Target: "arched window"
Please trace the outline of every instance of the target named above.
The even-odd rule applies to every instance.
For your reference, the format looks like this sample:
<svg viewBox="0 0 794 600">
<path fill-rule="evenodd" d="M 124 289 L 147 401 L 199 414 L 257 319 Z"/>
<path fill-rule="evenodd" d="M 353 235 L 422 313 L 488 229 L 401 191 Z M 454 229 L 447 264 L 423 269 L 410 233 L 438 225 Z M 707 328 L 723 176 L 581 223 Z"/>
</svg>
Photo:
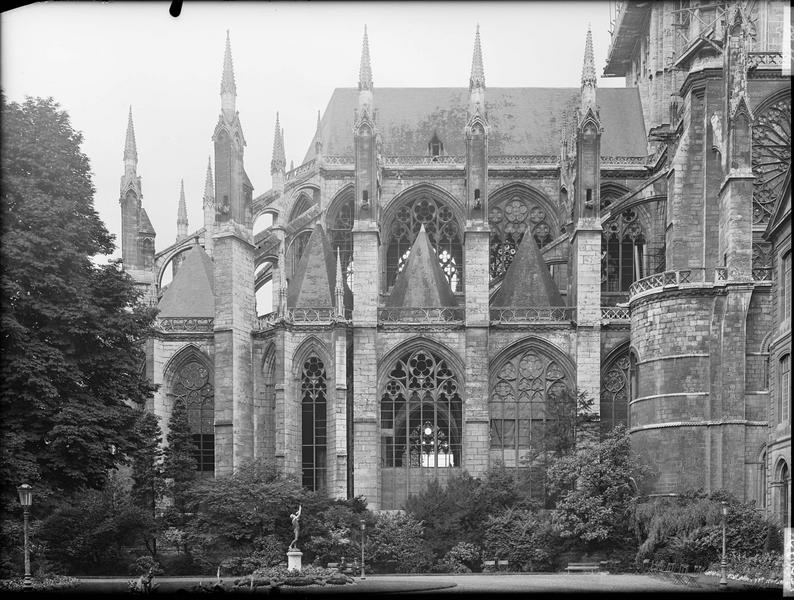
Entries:
<svg viewBox="0 0 794 600">
<path fill-rule="evenodd" d="M 777 414 L 778 422 L 783 423 L 788 422 L 790 410 L 790 387 L 791 383 L 790 376 L 790 354 L 786 354 L 779 359 L 779 384 Z"/>
<path fill-rule="evenodd" d="M 631 283 L 643 277 L 644 273 L 643 265 L 646 241 L 643 228 L 639 221 L 636 211 L 629 209 L 609 221 L 604 227 L 603 240 L 602 283 L 602 292 L 628 292 Z"/>
<path fill-rule="evenodd" d="M 759 471 L 758 475 L 757 498 L 757 503 L 760 508 L 766 508 L 767 504 L 767 452 L 765 447 L 760 456 L 758 466 Z"/>
<path fill-rule="evenodd" d="M 768 223 L 776 202 L 781 194 L 786 172 L 791 162 L 791 100 L 790 95 L 766 106 L 756 113 L 752 131 L 752 171 L 755 176 L 753 195 L 753 225 L 764 226 Z"/>
<path fill-rule="evenodd" d="M 352 195 L 340 204 L 334 215 L 329 216 L 328 228 L 335 261 L 337 248 L 339 253 L 343 276 L 348 289 L 352 289 L 353 267 L 353 240 L 352 231 L 354 220 L 354 199 Z"/>
<path fill-rule="evenodd" d="M 290 245 L 290 276 L 294 275 L 301 258 L 311 235 L 312 231 L 308 230 L 299 233 L 294 237 L 292 242 Z"/>
<path fill-rule="evenodd" d="M 390 373 L 381 401 L 381 419 L 382 463 L 386 467 L 425 468 L 456 467 L 461 465 L 462 402 L 456 377 L 445 361 L 428 351 L 418 350 L 400 358 Z"/>
<path fill-rule="evenodd" d="M 600 427 L 602 436 L 607 434 L 618 425 L 627 425 L 628 417 L 628 405 L 630 398 L 630 370 L 631 366 L 628 349 L 613 359 L 602 373 L 600 400 Z"/>
<path fill-rule="evenodd" d="M 183 402 L 187 409 L 189 424 L 194 445 L 194 455 L 199 473 L 214 474 L 214 394 L 210 371 L 206 366 L 196 359 L 190 359 L 180 366 L 176 373 L 172 387 L 175 402 Z"/>
<path fill-rule="evenodd" d="M 539 248 L 541 248 L 553 240 L 553 234 L 556 233 L 553 219 L 549 216 L 544 208 L 527 194 L 516 192 L 503 199 L 492 204 L 489 213 L 489 225 L 491 229 L 490 250 L 490 275 L 492 279 L 498 279 L 504 276 L 516 253 L 518 247 L 526 231 L 530 230 Z"/>
<path fill-rule="evenodd" d="M 312 202 L 308 196 L 304 193 L 301 193 L 297 200 L 296 200 L 290 213 L 289 222 L 291 222 L 311 208 Z"/>
<path fill-rule="evenodd" d="M 302 485 L 313 492 L 325 489 L 327 464 L 326 372 L 322 361 L 313 355 L 305 361 L 303 366 L 301 384 L 302 402 Z"/>
<path fill-rule="evenodd" d="M 527 468 L 529 472 L 529 492 L 532 497 L 545 498 L 544 482 L 546 463 L 546 452 L 555 448 L 562 440 L 551 422 L 570 417 L 570 405 L 573 388 L 560 364 L 537 349 L 528 349 L 516 355 L 499 368 L 492 378 L 489 407 L 490 413 L 490 453 L 492 460 L 498 460 L 508 467 Z"/>
<path fill-rule="evenodd" d="M 394 285 L 397 276 L 405 266 L 412 245 L 423 224 L 430 242 L 437 254 L 441 268 L 448 280 L 453 291 L 461 291 L 463 278 L 463 249 L 460 228 L 451 207 L 427 193 L 423 193 L 398 208 L 395 214 L 389 230 L 389 239 L 386 258 L 386 284 L 388 289 Z"/>
<path fill-rule="evenodd" d="M 776 480 L 773 485 L 777 492 L 777 501 L 775 507 L 776 515 L 781 525 L 785 526 L 789 526 L 790 522 L 790 487 L 791 483 L 790 478 L 789 468 L 785 460 L 781 459 L 777 464 L 776 473 Z"/>
</svg>

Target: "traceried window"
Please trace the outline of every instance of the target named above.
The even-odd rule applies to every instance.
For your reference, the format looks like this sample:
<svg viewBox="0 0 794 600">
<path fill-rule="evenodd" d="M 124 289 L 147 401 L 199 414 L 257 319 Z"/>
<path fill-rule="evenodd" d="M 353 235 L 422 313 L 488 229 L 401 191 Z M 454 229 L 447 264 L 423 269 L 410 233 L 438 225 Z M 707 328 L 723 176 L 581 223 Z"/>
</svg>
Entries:
<svg viewBox="0 0 794 600">
<path fill-rule="evenodd" d="M 779 360 L 779 382 L 778 403 L 777 412 L 778 422 L 785 423 L 788 421 L 790 410 L 790 387 L 791 383 L 790 374 L 790 354 L 786 354 Z"/>
<path fill-rule="evenodd" d="M 440 265 L 453 291 L 461 291 L 463 279 L 463 249 L 460 229 L 452 208 L 428 194 L 422 194 L 397 209 L 389 231 L 389 242 L 386 259 L 386 278 L 387 288 L 391 288 L 405 265 L 413 243 L 423 224 L 431 245 L 437 254 Z"/>
<path fill-rule="evenodd" d="M 646 240 L 642 226 L 635 211 L 630 209 L 608 221 L 604 228 L 603 238 L 602 281 L 602 292 L 628 292 L 630 284 L 644 276 L 643 267 Z"/>
<path fill-rule="evenodd" d="M 781 194 L 786 172 L 791 160 L 791 99 L 788 97 L 773 103 L 756 114 L 752 130 L 752 169 L 755 176 L 753 196 L 753 225 L 763 226 L 768 223 L 776 202 Z"/>
<path fill-rule="evenodd" d="M 343 202 L 331 219 L 329 225 L 329 233 L 335 261 L 337 248 L 339 253 L 343 276 L 348 289 L 352 289 L 353 267 L 353 240 L 352 231 L 354 220 L 354 209 L 353 196 Z"/>
<path fill-rule="evenodd" d="M 308 490 L 316 491 L 325 489 L 326 485 L 327 456 L 326 375 L 325 367 L 319 358 L 312 356 L 304 362 L 301 381 L 302 403 L 302 483 Z"/>
<path fill-rule="evenodd" d="M 607 434 L 618 425 L 628 425 L 628 406 L 630 399 L 630 384 L 631 380 L 629 351 L 626 351 L 611 362 L 603 372 L 600 397 L 600 425 L 602 437 Z"/>
<path fill-rule="evenodd" d="M 529 472 L 530 495 L 541 499 L 545 495 L 543 483 L 546 465 L 546 450 L 559 441 L 550 439 L 558 433 L 551 429 L 552 421 L 561 417 L 568 408 L 571 386 L 563 370 L 557 362 L 535 349 L 529 349 L 517 355 L 503 365 L 492 379 L 490 401 L 490 439 L 491 457 L 510 467 L 527 468 Z"/>
<path fill-rule="evenodd" d="M 456 377 L 446 363 L 431 352 L 420 350 L 403 356 L 392 369 L 381 400 L 380 422 L 382 450 L 381 458 L 383 467 L 428 468 L 456 467 L 461 465 L 462 402 Z"/>
<path fill-rule="evenodd" d="M 193 451 L 198 471 L 202 473 L 212 474 L 214 470 L 214 394 L 209 369 L 197 360 L 191 360 L 178 369 L 172 389 L 176 402 L 183 402 L 187 409 L 188 419 L 194 445 Z"/>
<path fill-rule="evenodd" d="M 490 273 L 491 279 L 498 279 L 504 276 L 514 257 L 526 231 L 530 231 L 540 249 L 551 241 L 555 233 L 553 229 L 553 222 L 547 214 L 545 209 L 525 195 L 516 193 L 503 200 L 492 205 L 489 212 L 489 225 L 491 230 L 490 249 Z"/>
<path fill-rule="evenodd" d="M 783 255 L 781 263 L 781 275 L 778 285 L 780 301 L 780 309 L 782 310 L 781 321 L 787 323 L 790 329 L 791 321 L 792 297 L 792 254 L 790 250 Z"/>
<path fill-rule="evenodd" d="M 294 275 L 296 271 L 312 233 L 311 231 L 303 231 L 295 236 L 290 246 L 291 262 L 291 275 Z"/>
</svg>

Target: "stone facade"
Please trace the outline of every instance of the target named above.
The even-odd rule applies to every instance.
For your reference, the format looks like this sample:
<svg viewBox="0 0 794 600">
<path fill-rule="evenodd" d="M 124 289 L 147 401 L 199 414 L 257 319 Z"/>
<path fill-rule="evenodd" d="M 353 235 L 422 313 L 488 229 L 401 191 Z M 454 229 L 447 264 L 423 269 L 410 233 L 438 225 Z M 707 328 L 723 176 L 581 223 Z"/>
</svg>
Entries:
<svg viewBox="0 0 794 600">
<path fill-rule="evenodd" d="M 790 399 L 780 382 L 790 382 L 790 323 L 784 297 L 790 286 L 790 226 L 778 207 L 788 202 L 779 182 L 791 162 L 771 133 L 790 140 L 790 85 L 780 71 L 777 3 L 766 3 L 747 16 L 737 3 L 715 16 L 720 42 L 708 44 L 681 24 L 688 13 L 672 3 L 624 3 L 618 13 L 605 73 L 626 77 L 626 89 L 598 89 L 590 33 L 578 89 L 487 88 L 478 31 L 468 90 L 374 88 L 366 33 L 358 89 L 336 89 L 302 165 L 286 172 L 280 123 L 276 122 L 271 190 L 254 197 L 243 164 L 244 139 L 235 110 L 236 91 L 228 39 L 222 84 L 222 110 L 215 132 L 215 175 L 209 165 L 202 228 L 146 260 L 139 239 L 145 220 L 130 116 L 121 201 L 125 266 L 154 299 L 163 296 L 162 272 L 187 255 L 170 287 L 183 289 L 194 265 L 212 264 L 211 287 L 212 317 L 190 313 L 195 303 L 168 300 L 169 310 L 148 346 L 147 374 L 160 386 L 152 407 L 166 428 L 170 408 L 188 383 L 213 387 L 213 432 L 195 430 L 198 443 L 211 443 L 215 474 L 227 473 L 245 460 L 269 460 L 336 498 L 365 495 L 372 509 L 395 509 L 429 481 L 463 470 L 479 476 L 498 461 L 515 468 L 539 469 L 537 445 L 554 405 L 579 390 L 591 396 L 605 433 L 617 424 L 628 424 L 634 449 L 656 469 L 647 493 L 668 495 L 689 488 L 726 489 L 776 510 L 790 498 L 790 415 Z M 255 293 L 266 285 L 272 290 L 272 313 L 257 315 Z M 416 257 L 439 259 L 423 277 L 409 259 L 416 243 Z M 274 225 L 255 233 L 251 224 L 266 213 Z M 522 243 L 537 244 L 536 250 L 519 252 Z M 188 252 L 204 252 L 202 264 Z"/>
</svg>

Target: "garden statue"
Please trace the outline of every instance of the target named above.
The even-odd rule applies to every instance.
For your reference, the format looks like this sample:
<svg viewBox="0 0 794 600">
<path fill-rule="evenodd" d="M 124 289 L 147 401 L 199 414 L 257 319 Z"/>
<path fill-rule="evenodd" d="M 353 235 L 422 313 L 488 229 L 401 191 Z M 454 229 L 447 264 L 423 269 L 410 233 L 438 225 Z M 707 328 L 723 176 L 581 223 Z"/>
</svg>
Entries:
<svg viewBox="0 0 794 600">
<path fill-rule="evenodd" d="M 297 513 L 291 513 L 290 516 L 294 533 L 294 538 L 289 546 L 289 550 L 295 550 L 298 538 L 299 532 L 299 520 L 301 513 L 302 508 L 300 504 Z"/>
</svg>

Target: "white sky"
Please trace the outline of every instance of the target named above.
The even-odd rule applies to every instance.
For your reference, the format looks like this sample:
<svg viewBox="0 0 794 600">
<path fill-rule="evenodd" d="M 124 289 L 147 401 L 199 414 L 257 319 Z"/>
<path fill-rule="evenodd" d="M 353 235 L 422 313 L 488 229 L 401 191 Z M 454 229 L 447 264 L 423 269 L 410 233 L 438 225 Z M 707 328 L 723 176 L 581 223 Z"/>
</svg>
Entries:
<svg viewBox="0 0 794 600">
<path fill-rule="evenodd" d="M 184 177 L 190 232 L 203 225 L 201 202 L 212 133 L 220 111 L 220 85 L 226 29 L 230 30 L 240 116 L 247 143 L 244 162 L 257 196 L 271 187 L 270 166 L 276 110 L 285 131 L 287 160 L 299 165 L 314 134 L 317 109 L 324 111 L 334 88 L 357 86 L 363 27 L 368 29 L 377 107 L 377 87 L 468 87 L 475 27 L 479 22 L 487 86 L 496 87 L 578 87 L 587 27 L 592 24 L 597 71 L 601 73 L 609 43 L 610 6 L 608 2 L 280 3 L 185 2 L 178 19 L 168 15 L 169 2 L 133 3 L 42 3 L 5 12 L 0 16 L 2 87 L 8 101 L 23 101 L 25 96 L 52 96 L 69 113 L 73 127 L 84 134 L 83 150 L 90 158 L 96 190 L 95 206 L 109 230 L 120 240 L 119 186 L 128 109 L 132 104 L 145 207 L 157 232 L 156 250 L 161 250 L 175 241 L 180 179 Z M 623 79 L 601 79 L 600 87 L 623 86 Z"/>
</svg>

